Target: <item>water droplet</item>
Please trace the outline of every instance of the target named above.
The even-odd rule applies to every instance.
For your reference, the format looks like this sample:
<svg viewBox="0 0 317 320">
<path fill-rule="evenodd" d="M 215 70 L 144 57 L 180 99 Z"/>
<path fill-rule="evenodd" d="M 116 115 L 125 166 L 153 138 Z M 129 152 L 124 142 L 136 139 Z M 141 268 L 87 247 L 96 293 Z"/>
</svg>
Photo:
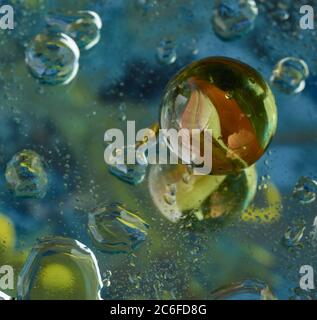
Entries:
<svg viewBox="0 0 317 320">
<path fill-rule="evenodd" d="M 33 248 L 19 276 L 18 283 L 18 299 L 21 300 L 59 300 L 63 299 L 84 300 L 100 300 L 100 291 L 103 286 L 99 269 L 96 258 L 91 250 L 77 240 L 59 237 L 41 239 Z"/>
<path fill-rule="evenodd" d="M 255 21 L 258 15 L 258 9 L 254 0 L 216 0 L 214 7 L 212 21 L 215 33 L 221 38 L 225 40 L 229 40 L 238 37 L 242 36 L 250 31 L 254 28 Z"/>
<path fill-rule="evenodd" d="M 119 120 L 124 121 L 126 121 L 127 117 L 126 113 L 127 107 L 125 103 L 121 103 L 119 106 Z"/>
<path fill-rule="evenodd" d="M 146 175 L 148 164 L 147 159 L 144 153 L 139 152 L 134 146 L 129 146 L 122 149 L 117 149 L 113 152 L 116 154 L 110 156 L 108 159 L 105 159 L 107 164 L 108 164 L 109 172 L 116 176 L 118 178 L 130 184 L 135 185 L 142 183 Z M 128 152 L 134 152 L 136 160 L 134 164 L 128 164 L 126 160 Z"/>
<path fill-rule="evenodd" d="M 225 93 L 225 98 L 229 100 L 233 98 L 234 93 L 231 91 L 229 91 Z"/>
<path fill-rule="evenodd" d="M 316 216 L 313 223 L 312 230 L 310 233 L 310 236 L 311 242 L 315 247 L 317 244 L 317 216 Z"/>
<path fill-rule="evenodd" d="M 293 191 L 293 197 L 298 200 L 301 204 L 309 204 L 315 201 L 316 197 L 317 187 L 317 180 L 307 177 L 301 177 L 295 186 L 295 187 Z"/>
<path fill-rule="evenodd" d="M 268 285 L 261 281 L 255 280 L 249 280 L 249 279 L 242 282 L 236 283 L 229 286 L 218 289 L 211 294 L 211 299 L 214 300 L 275 300 L 277 299 L 270 289 Z"/>
<path fill-rule="evenodd" d="M 145 241 L 147 237 L 148 224 L 136 214 L 129 211 L 119 204 L 113 204 L 111 205 L 105 205 L 100 207 L 89 214 L 88 229 L 89 233 L 97 247 L 101 250 L 108 253 L 125 253 L 130 252 L 138 247 L 141 243 Z"/>
<path fill-rule="evenodd" d="M 301 92 L 305 89 L 306 84 L 306 80 L 309 75 L 309 69 L 305 61 L 297 58 L 292 57 L 288 57 L 279 61 L 275 67 L 274 67 L 271 79 L 272 84 L 281 91 L 287 94 L 297 94 Z"/>
<path fill-rule="evenodd" d="M 172 205 L 176 203 L 176 198 L 177 188 L 176 184 L 171 184 L 173 185 L 167 185 L 167 190 L 163 197 L 164 197 L 165 202 L 170 205 Z"/>
<path fill-rule="evenodd" d="M 274 19 L 281 22 L 284 21 L 285 21 L 289 19 L 290 15 L 288 11 L 283 9 L 278 9 L 274 11 L 271 14 L 271 15 L 273 18 Z"/>
<path fill-rule="evenodd" d="M 176 61 L 177 57 L 176 48 L 173 41 L 171 40 L 167 40 L 165 39 L 160 42 L 158 47 L 157 48 L 157 56 L 159 61 L 164 64 L 172 64 Z"/>
<path fill-rule="evenodd" d="M 42 198 L 46 195 L 48 182 L 48 178 L 43 164 L 42 159 L 37 153 L 31 150 L 24 150 L 14 155 L 14 156 L 7 165 L 5 175 L 8 186 L 13 192 L 16 197 L 21 197 Z"/>
<path fill-rule="evenodd" d="M 109 270 L 108 270 L 104 273 L 103 274 L 103 282 L 105 287 L 110 287 L 111 283 L 112 272 Z"/>
<path fill-rule="evenodd" d="M 60 84 L 68 84 L 74 79 L 78 72 L 80 52 L 74 40 L 65 34 L 39 34 L 30 42 L 26 50 L 26 63 L 32 75 L 42 83 L 45 84 L 55 85 Z"/>
<path fill-rule="evenodd" d="M 80 49 L 88 50 L 95 46 L 99 42 L 100 38 L 100 31 L 102 27 L 102 23 L 101 19 L 98 14 L 92 11 L 79 11 L 75 13 L 65 14 L 60 14 L 56 13 L 52 14 L 49 14 L 46 18 L 47 25 L 50 31 L 55 32 L 60 32 L 64 33 L 73 38 L 76 43 Z"/>
<path fill-rule="evenodd" d="M 299 224 L 294 224 L 288 227 L 284 235 L 283 242 L 284 245 L 288 247 L 295 247 L 300 245 L 304 234 L 305 228 L 305 226 L 301 223 L 297 223 Z"/>
</svg>

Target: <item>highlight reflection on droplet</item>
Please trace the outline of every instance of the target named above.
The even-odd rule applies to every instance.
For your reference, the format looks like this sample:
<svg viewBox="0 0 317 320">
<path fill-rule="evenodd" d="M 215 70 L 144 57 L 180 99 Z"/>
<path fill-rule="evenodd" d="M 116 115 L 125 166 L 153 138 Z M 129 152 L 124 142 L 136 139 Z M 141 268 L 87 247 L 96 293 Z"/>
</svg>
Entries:
<svg viewBox="0 0 317 320">
<path fill-rule="evenodd" d="M 25 60 L 31 74 L 42 83 L 52 85 L 63 84 L 65 85 L 71 82 L 77 74 L 79 67 L 79 61 L 80 53 L 78 47 L 72 38 L 71 38 L 65 34 L 59 33 L 55 34 L 38 34 L 29 44 L 25 53 Z"/>
</svg>

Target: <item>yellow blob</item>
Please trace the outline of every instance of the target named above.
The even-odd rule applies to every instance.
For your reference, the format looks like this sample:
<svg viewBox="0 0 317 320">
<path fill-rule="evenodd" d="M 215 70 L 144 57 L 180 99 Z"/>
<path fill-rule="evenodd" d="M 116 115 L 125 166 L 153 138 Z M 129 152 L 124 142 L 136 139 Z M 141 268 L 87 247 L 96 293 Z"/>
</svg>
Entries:
<svg viewBox="0 0 317 320">
<path fill-rule="evenodd" d="M 62 300 L 85 299 L 85 286 L 82 271 L 78 267 L 76 263 L 71 262 L 67 255 L 47 256 L 42 262 L 36 278 L 34 284 L 31 295 L 31 299 L 40 300 Z"/>
<path fill-rule="evenodd" d="M 0 214 L 0 256 L 1 256 L 8 253 L 14 249 L 16 241 L 16 234 L 13 222 L 7 217 L 4 215 Z"/>
<path fill-rule="evenodd" d="M 253 206 L 243 213 L 241 219 L 246 222 L 274 223 L 280 219 L 281 209 L 282 203 L 282 199 L 279 191 L 274 184 L 268 183 L 267 187 L 264 191 L 265 200 L 268 206 L 263 208 L 257 208 Z"/>
</svg>

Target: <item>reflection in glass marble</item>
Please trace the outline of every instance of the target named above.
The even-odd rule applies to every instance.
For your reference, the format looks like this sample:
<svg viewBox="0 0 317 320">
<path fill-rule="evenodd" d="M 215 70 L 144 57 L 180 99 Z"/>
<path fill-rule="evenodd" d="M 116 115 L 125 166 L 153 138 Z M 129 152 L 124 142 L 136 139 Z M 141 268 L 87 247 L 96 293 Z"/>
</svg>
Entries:
<svg viewBox="0 0 317 320">
<path fill-rule="evenodd" d="M 194 217 L 195 220 L 202 221 L 220 221 L 242 212 L 248 207 L 256 192 L 257 182 L 257 176 L 254 166 L 237 175 L 219 176 L 201 176 L 193 175 L 190 168 L 184 165 L 161 165 L 151 167 L 149 175 L 149 188 L 154 203 L 159 210 L 166 218 L 172 222 L 178 222 L 187 217 Z"/>
</svg>

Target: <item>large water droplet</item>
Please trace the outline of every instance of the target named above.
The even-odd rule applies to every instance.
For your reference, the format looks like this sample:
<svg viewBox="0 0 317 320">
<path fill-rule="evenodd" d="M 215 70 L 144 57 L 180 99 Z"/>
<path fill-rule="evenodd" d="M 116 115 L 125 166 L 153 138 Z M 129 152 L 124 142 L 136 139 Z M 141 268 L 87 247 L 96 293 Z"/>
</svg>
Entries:
<svg viewBox="0 0 317 320">
<path fill-rule="evenodd" d="M 30 42 L 26 50 L 26 63 L 32 75 L 40 81 L 40 83 L 53 85 L 70 83 L 76 77 L 79 67 L 79 60 L 80 54 L 79 49 L 74 40 L 65 34 L 39 34 Z"/>
<path fill-rule="evenodd" d="M 110 205 L 105 205 L 100 207 L 89 214 L 88 231 L 94 242 L 99 249 L 108 253 L 125 253 L 133 250 L 146 240 L 149 226 L 146 222 L 133 212 L 129 211 L 119 204 L 114 204 Z"/>
<path fill-rule="evenodd" d="M 75 300 L 100 300 L 100 291 L 103 286 L 97 261 L 92 251 L 80 242 L 72 239 L 57 237 L 53 238 L 47 238 L 40 241 L 34 246 L 18 278 L 18 299 L 23 300 L 52 300 L 50 299 L 66 300 L 70 299 Z"/>
</svg>

